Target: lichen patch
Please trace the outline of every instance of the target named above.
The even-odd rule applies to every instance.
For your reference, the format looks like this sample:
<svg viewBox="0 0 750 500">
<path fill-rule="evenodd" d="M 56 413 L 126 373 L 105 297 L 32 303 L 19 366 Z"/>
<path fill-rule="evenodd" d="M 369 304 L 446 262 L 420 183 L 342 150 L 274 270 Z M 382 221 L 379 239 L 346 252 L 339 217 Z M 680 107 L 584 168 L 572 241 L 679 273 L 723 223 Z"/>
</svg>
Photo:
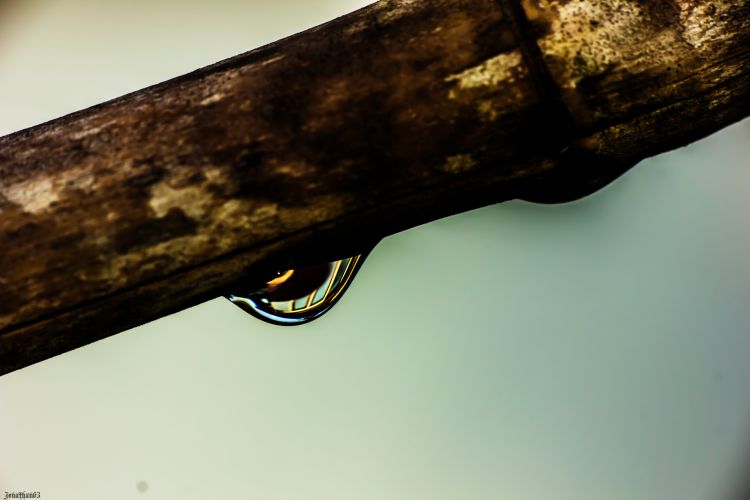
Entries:
<svg viewBox="0 0 750 500">
<path fill-rule="evenodd" d="M 221 101 L 225 96 L 224 94 L 220 93 L 215 93 L 203 99 L 200 103 L 201 106 L 208 106 L 216 103 Z"/>
<path fill-rule="evenodd" d="M 517 76 L 518 72 L 523 70 L 521 51 L 516 50 L 514 51 L 500 54 L 487 60 L 480 64 L 465 70 L 459 73 L 448 76 L 445 80 L 447 82 L 457 82 L 459 89 L 471 89 L 485 87 L 495 87 L 501 84 L 507 84 L 512 83 Z"/>
<path fill-rule="evenodd" d="M 479 163 L 470 155 L 464 154 L 452 156 L 447 158 L 445 163 L 438 168 L 444 172 L 451 174 L 458 174 L 470 171 Z"/>
<path fill-rule="evenodd" d="M 149 201 L 149 205 L 157 217 L 163 217 L 171 210 L 175 208 L 179 208 L 189 217 L 196 220 L 201 219 L 205 214 L 207 205 L 209 205 L 212 199 L 212 195 L 202 185 L 192 186 L 176 189 L 163 182 L 154 185 L 151 189 L 151 197 Z"/>
<path fill-rule="evenodd" d="M 23 211 L 36 215 L 42 212 L 48 208 L 55 202 L 59 201 L 60 197 L 56 184 L 49 178 L 41 178 L 11 185 L 6 187 L 0 185 L 0 192 L 6 199 L 15 204 L 20 206 Z"/>
</svg>

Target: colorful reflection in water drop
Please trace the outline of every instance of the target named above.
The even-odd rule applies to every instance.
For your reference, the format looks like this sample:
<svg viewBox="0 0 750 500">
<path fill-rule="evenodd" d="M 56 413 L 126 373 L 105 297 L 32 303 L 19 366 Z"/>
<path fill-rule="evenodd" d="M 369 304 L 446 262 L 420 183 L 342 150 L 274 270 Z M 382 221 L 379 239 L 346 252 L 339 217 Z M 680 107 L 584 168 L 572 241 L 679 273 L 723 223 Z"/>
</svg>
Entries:
<svg viewBox="0 0 750 500">
<path fill-rule="evenodd" d="M 303 267 L 279 272 L 262 287 L 247 293 L 228 296 L 229 300 L 251 314 L 267 322 L 284 325 L 294 325 L 306 323 L 318 318 L 331 309 L 349 285 L 365 259 L 365 255 L 357 255 L 330 263 Z"/>
</svg>

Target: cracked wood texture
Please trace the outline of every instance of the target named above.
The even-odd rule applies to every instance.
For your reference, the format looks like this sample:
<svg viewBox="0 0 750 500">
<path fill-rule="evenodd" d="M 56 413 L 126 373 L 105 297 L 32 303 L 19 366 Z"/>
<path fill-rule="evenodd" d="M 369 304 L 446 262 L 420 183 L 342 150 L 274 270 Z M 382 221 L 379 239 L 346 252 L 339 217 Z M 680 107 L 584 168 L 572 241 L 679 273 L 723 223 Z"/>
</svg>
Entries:
<svg viewBox="0 0 750 500">
<path fill-rule="evenodd" d="M 7 373 L 224 293 L 237 284 L 267 270 L 350 253 L 380 237 L 444 216 L 513 198 L 554 203 L 593 193 L 643 158 L 686 144 L 750 114 L 750 0 L 668 0 L 384 0 L 322 26 L 187 75 L 0 139 L 0 373 Z"/>
</svg>

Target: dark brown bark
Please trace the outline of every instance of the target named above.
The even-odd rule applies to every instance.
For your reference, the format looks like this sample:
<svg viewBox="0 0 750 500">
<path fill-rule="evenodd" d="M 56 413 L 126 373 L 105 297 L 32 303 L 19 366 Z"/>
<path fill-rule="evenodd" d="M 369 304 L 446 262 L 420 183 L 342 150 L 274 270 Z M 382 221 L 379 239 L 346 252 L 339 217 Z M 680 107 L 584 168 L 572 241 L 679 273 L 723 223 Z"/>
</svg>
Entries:
<svg viewBox="0 0 750 500">
<path fill-rule="evenodd" d="M 221 294 L 259 270 L 349 253 L 377 238 L 454 213 L 513 198 L 555 202 L 573 199 L 597 190 L 643 158 L 683 145 L 750 114 L 750 1 L 651 1 L 633 0 L 385 0 L 326 25 L 142 91 L 0 139 L 0 373 L 6 373 Z"/>
</svg>

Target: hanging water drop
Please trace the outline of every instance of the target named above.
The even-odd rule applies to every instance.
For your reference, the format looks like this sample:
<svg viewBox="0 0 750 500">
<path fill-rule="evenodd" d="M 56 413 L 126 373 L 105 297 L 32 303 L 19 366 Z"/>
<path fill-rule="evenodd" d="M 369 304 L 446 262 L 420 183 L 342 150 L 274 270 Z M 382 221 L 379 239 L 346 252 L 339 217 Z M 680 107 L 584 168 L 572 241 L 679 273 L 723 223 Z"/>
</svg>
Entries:
<svg viewBox="0 0 750 500">
<path fill-rule="evenodd" d="M 318 318 L 331 309 L 339 299 L 351 282 L 364 261 L 366 253 L 328 263 L 297 268 L 278 272 L 267 280 L 261 287 L 245 293 L 227 296 L 229 300 L 251 314 L 267 322 L 283 325 L 296 325 L 306 323 Z"/>
</svg>

